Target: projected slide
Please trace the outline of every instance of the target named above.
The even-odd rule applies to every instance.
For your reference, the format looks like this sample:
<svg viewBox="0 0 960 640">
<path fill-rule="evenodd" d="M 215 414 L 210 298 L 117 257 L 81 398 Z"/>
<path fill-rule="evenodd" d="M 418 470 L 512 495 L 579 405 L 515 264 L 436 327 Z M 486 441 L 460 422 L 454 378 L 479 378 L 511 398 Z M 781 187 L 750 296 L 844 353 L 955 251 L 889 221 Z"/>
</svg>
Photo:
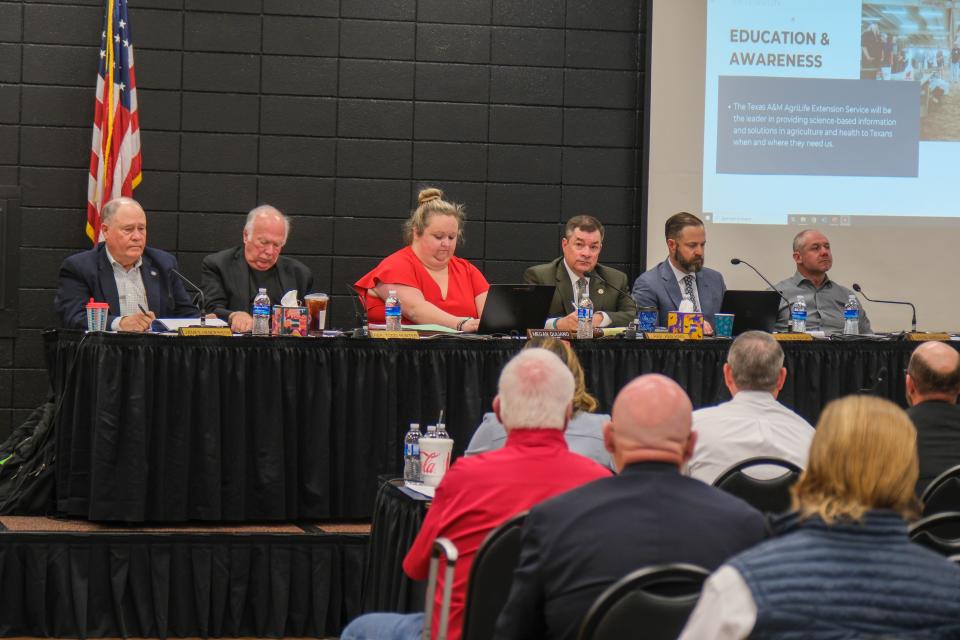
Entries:
<svg viewBox="0 0 960 640">
<path fill-rule="evenodd" d="M 703 210 L 714 223 L 785 224 L 811 223 L 845 225 L 879 217 L 906 224 L 914 217 L 960 218 L 960 20 L 960 12 L 950 1 L 896 0 L 881 4 L 830 0 L 708 0 L 707 21 L 703 188 Z"/>
</svg>

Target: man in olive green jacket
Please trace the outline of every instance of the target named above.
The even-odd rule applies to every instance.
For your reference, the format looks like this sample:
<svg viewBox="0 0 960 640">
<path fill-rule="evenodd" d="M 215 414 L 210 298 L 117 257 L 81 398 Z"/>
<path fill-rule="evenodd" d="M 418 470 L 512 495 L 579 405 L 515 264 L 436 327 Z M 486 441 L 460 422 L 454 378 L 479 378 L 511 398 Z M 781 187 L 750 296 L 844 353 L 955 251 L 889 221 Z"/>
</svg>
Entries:
<svg viewBox="0 0 960 640">
<path fill-rule="evenodd" d="M 557 286 L 545 327 L 574 331 L 577 323 L 576 312 L 575 290 L 587 291 L 594 306 L 593 323 L 595 327 L 626 326 L 637 316 L 637 305 L 627 291 L 629 284 L 627 275 L 621 271 L 598 264 L 604 233 L 603 225 L 594 217 L 587 215 L 578 215 L 568 220 L 565 230 L 565 236 L 561 241 L 563 255 L 550 263 L 533 266 L 524 271 L 524 281 L 533 284 L 548 284 Z"/>
</svg>

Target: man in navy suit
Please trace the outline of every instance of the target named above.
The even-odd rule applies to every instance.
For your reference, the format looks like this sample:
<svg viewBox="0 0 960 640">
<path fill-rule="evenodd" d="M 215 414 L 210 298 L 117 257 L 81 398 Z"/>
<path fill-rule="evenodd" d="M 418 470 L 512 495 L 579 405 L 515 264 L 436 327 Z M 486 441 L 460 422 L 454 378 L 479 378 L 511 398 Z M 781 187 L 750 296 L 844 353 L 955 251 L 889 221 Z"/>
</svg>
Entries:
<svg viewBox="0 0 960 640">
<path fill-rule="evenodd" d="M 594 601 L 610 585 L 632 571 L 646 566 L 670 563 L 691 563 L 712 571 L 734 555 L 760 542 L 766 535 L 764 516 L 741 500 L 679 472 L 693 450 L 697 435 L 692 430 L 692 407 L 689 399 L 677 383 L 657 373 L 632 380 L 616 397 L 611 420 L 604 426 L 604 442 L 620 475 L 596 480 L 531 508 L 522 533 L 521 552 L 508 600 L 498 619 L 495 640 L 538 638 L 549 640 L 575 640 L 583 618 Z"/>
<path fill-rule="evenodd" d="M 107 326 L 108 330 L 146 332 L 156 317 L 197 317 L 198 311 L 180 280 L 169 272 L 178 267 L 175 257 L 161 250 L 146 247 L 146 215 L 140 204 L 131 198 L 120 197 L 103 206 L 101 228 L 103 241 L 94 248 L 68 257 L 61 265 L 54 305 L 64 327 L 82 329 L 87 327 L 85 306 L 91 300 L 109 303 Z"/>
<path fill-rule="evenodd" d="M 725 289 L 723 277 L 719 272 L 704 267 L 705 231 L 702 221 L 692 213 L 680 212 L 670 217 L 665 224 L 665 234 L 668 251 L 668 258 L 637 278 L 632 289 L 632 296 L 639 307 L 654 307 L 658 309 L 660 326 L 667 326 L 667 313 L 678 310 L 683 297 L 690 298 L 695 311 L 704 313 L 706 333 L 711 334 L 714 315 L 719 312 Z"/>
</svg>

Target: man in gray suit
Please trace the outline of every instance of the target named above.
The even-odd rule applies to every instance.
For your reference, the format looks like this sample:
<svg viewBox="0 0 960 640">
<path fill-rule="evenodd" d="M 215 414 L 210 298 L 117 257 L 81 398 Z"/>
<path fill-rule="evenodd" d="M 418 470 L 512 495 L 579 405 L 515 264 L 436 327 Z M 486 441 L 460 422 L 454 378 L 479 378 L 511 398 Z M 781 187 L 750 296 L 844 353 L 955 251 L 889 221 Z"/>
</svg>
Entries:
<svg viewBox="0 0 960 640">
<path fill-rule="evenodd" d="M 595 216 L 579 215 L 568 220 L 565 229 L 565 236 L 561 241 L 563 255 L 550 263 L 533 266 L 524 271 L 524 280 L 529 283 L 555 285 L 556 289 L 549 311 L 546 327 L 570 331 L 575 331 L 577 327 L 574 287 L 587 290 L 594 307 L 593 327 L 625 326 L 636 318 L 636 306 L 630 296 L 625 293 L 628 282 L 627 275 L 621 271 L 598 264 L 605 228 Z"/>
<path fill-rule="evenodd" d="M 683 298 L 689 298 L 695 311 L 703 312 L 705 321 L 704 333 L 711 334 L 714 315 L 719 312 L 725 289 L 723 277 L 719 272 L 704 267 L 705 231 L 702 221 L 694 215 L 686 212 L 680 212 L 670 217 L 665 224 L 665 234 L 668 251 L 667 259 L 638 277 L 633 286 L 632 295 L 639 307 L 657 307 L 659 314 L 659 325 L 666 326 L 668 312 L 678 310 Z"/>
</svg>

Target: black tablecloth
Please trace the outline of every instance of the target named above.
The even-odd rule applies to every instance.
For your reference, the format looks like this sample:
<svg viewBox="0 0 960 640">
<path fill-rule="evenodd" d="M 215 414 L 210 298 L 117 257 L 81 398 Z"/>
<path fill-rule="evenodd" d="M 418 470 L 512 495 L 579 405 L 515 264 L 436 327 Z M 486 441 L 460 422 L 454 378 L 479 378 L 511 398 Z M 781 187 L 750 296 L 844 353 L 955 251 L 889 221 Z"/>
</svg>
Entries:
<svg viewBox="0 0 960 640">
<path fill-rule="evenodd" d="M 285 520 L 370 517 L 379 473 L 400 474 L 403 435 L 409 422 L 432 423 L 444 408 L 448 430 L 456 440 L 455 453 L 461 453 L 495 394 L 497 378 L 504 362 L 523 345 L 517 340 L 475 341 L 452 339 L 410 341 L 274 338 L 190 338 L 53 331 L 44 334 L 52 382 L 62 404 L 57 426 L 57 505 L 64 514 L 96 520 L 139 521 L 217 520 L 222 521 Z M 663 372 L 686 388 L 696 408 L 729 398 L 721 377 L 728 341 L 686 342 L 599 340 L 575 344 L 587 375 L 587 385 L 607 412 L 622 385 L 641 373 Z M 899 342 L 830 342 L 784 343 L 789 374 L 780 400 L 813 422 L 827 401 L 872 385 L 881 368 L 888 372 L 877 391 L 902 403 L 902 371 L 915 344 Z"/>
<path fill-rule="evenodd" d="M 402 479 L 392 479 L 388 476 L 381 476 L 373 513 L 373 520 L 363 588 L 363 608 L 365 612 L 407 612 L 424 611 L 424 583 L 411 580 L 403 573 L 402 562 L 426 515 L 429 499 L 400 488 L 403 483 Z"/>
</svg>

